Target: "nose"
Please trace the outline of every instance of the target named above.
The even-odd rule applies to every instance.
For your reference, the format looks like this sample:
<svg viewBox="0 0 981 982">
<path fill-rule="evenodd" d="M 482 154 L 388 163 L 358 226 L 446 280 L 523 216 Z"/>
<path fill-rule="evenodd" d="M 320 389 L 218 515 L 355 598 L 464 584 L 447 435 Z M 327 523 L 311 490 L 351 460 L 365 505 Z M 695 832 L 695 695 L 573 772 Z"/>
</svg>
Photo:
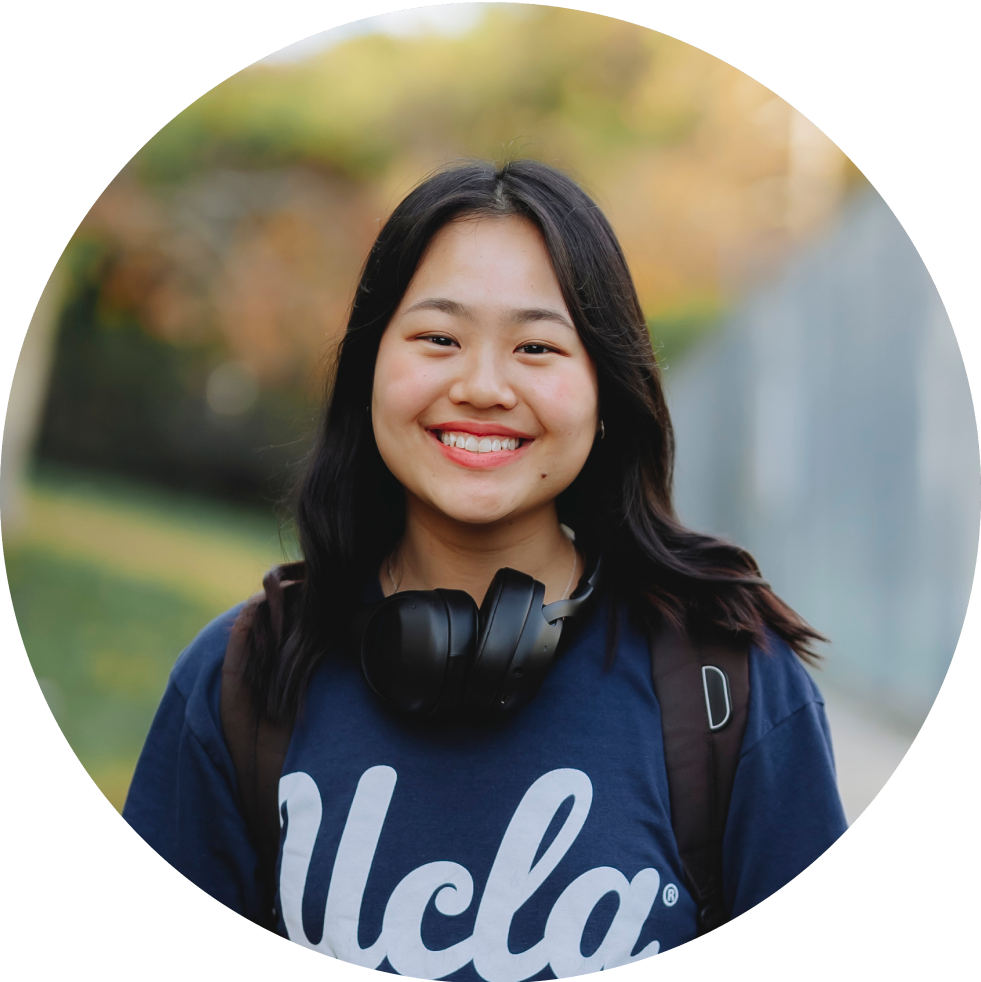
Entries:
<svg viewBox="0 0 981 982">
<path fill-rule="evenodd" d="M 468 404 L 478 409 L 488 409 L 496 407 L 511 409 L 517 404 L 517 397 L 507 377 L 506 366 L 496 351 L 489 346 L 478 346 L 470 350 L 465 358 L 459 361 L 461 371 L 449 389 L 449 399 L 455 404 Z"/>
</svg>

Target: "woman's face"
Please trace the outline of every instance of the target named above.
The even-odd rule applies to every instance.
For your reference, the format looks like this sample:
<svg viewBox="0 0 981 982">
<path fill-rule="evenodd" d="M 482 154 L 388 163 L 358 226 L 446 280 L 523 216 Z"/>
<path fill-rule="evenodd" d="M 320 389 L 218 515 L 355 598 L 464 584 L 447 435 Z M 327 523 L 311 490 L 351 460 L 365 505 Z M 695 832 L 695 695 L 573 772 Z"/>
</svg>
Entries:
<svg viewBox="0 0 981 982">
<path fill-rule="evenodd" d="M 589 453 L 596 434 L 598 393 L 595 369 L 574 327 L 541 236 L 528 219 L 474 217 L 453 222 L 436 234 L 381 340 L 375 370 L 372 403 L 374 434 L 383 460 L 411 497 L 456 521 L 482 524 L 506 521 L 547 505 L 576 478 Z"/>
</svg>

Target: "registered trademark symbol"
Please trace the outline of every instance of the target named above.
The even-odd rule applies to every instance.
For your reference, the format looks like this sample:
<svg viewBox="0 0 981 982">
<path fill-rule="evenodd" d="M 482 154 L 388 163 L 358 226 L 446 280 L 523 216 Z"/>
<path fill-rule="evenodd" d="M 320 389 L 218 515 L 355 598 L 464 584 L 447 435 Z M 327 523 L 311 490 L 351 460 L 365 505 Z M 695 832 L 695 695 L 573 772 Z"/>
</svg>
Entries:
<svg viewBox="0 0 981 982">
<path fill-rule="evenodd" d="M 679 896 L 679 892 L 677 887 L 674 883 L 669 883 L 664 888 L 662 895 L 663 902 L 665 905 L 670 907 L 675 905 Z"/>
</svg>

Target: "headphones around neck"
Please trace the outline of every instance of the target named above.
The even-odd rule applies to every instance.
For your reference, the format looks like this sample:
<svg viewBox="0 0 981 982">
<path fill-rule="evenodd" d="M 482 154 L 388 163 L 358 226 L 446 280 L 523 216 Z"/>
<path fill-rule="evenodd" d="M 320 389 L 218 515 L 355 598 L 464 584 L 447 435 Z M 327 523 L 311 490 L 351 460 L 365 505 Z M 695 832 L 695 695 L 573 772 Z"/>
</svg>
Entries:
<svg viewBox="0 0 981 982">
<path fill-rule="evenodd" d="M 388 705 L 412 716 L 437 717 L 463 713 L 484 718 L 500 718 L 525 704 L 534 696 L 554 661 L 566 618 L 576 617 L 596 594 L 600 576 L 600 559 L 596 557 L 569 598 L 544 605 L 545 586 L 530 575 L 507 567 L 497 571 L 479 609 L 468 592 L 444 589 L 397 592 L 375 606 L 364 629 L 361 645 L 361 668 L 369 687 Z"/>
</svg>

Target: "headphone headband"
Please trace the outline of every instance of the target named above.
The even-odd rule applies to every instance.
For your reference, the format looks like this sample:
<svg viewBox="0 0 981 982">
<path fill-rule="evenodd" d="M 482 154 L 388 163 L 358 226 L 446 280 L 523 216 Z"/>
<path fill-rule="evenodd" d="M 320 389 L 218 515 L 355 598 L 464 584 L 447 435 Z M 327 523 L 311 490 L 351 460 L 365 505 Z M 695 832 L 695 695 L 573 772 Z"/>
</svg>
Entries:
<svg viewBox="0 0 981 982">
<path fill-rule="evenodd" d="M 587 568 L 578 585 L 569 598 L 557 601 L 542 607 L 542 615 L 548 623 L 553 624 L 560 619 L 576 616 L 579 612 L 592 598 L 598 587 L 601 568 L 601 559 L 598 553 L 591 566 Z"/>
</svg>

